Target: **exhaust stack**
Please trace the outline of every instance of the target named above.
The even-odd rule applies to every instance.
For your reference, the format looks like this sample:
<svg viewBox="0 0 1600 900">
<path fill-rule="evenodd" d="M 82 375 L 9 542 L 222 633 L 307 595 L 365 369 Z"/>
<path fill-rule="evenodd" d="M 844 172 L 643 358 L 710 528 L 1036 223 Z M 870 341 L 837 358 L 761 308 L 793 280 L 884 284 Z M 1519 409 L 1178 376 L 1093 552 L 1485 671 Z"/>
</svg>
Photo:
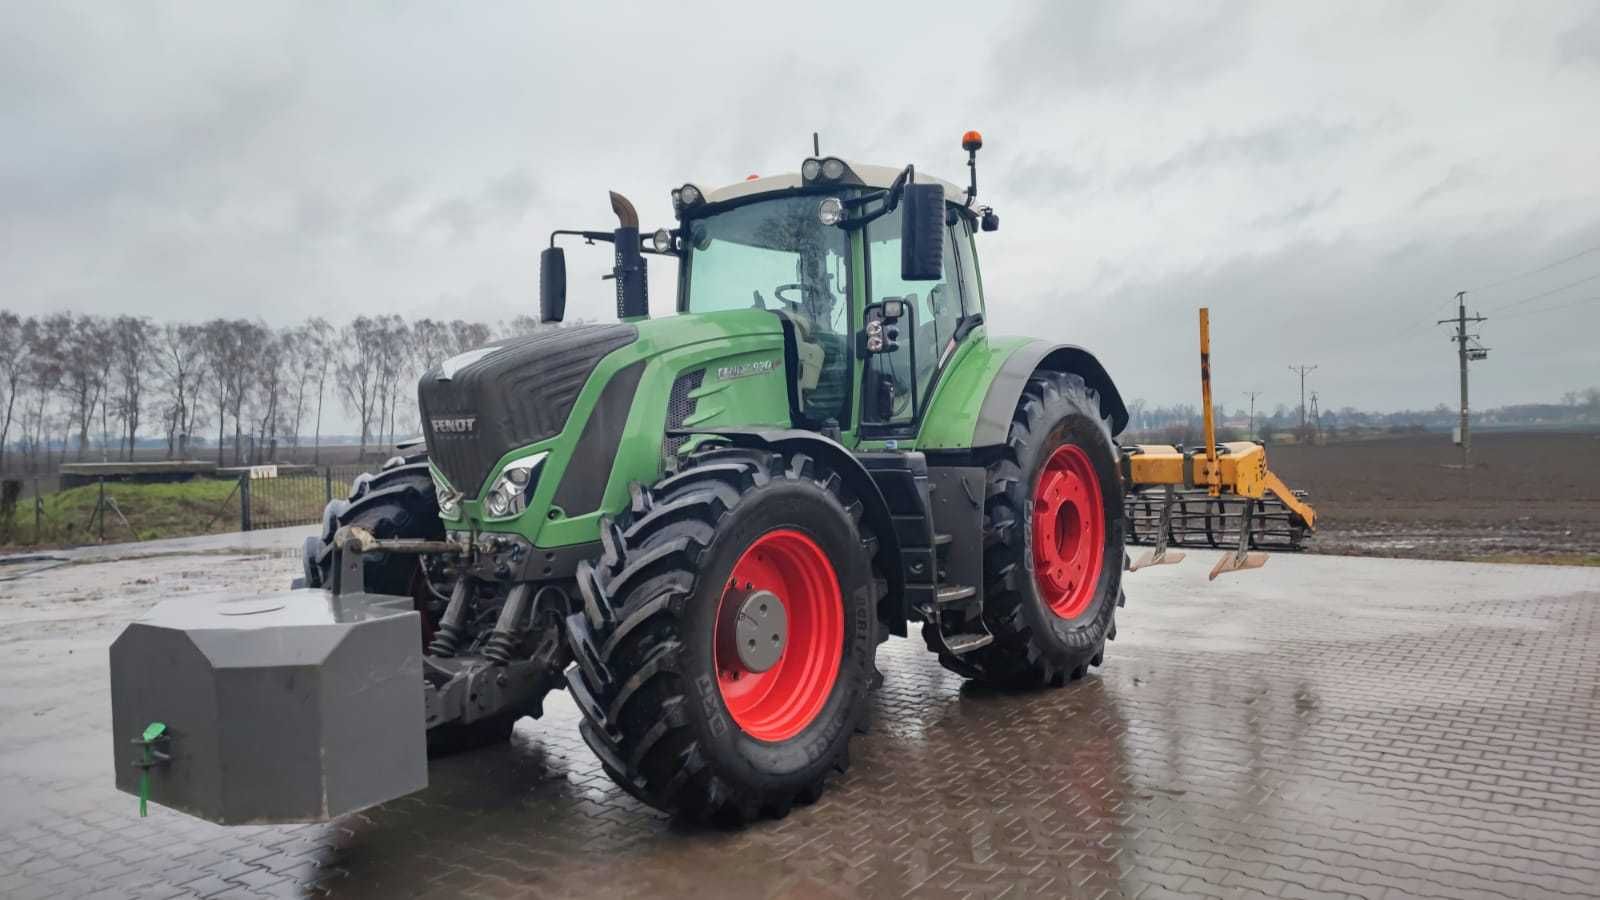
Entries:
<svg viewBox="0 0 1600 900">
<path fill-rule="evenodd" d="M 619 220 L 619 227 L 613 232 L 615 249 L 613 275 L 616 283 L 617 317 L 624 321 L 648 318 L 647 267 L 641 251 L 638 214 L 629 200 L 615 191 L 609 193 L 612 208 Z"/>
</svg>

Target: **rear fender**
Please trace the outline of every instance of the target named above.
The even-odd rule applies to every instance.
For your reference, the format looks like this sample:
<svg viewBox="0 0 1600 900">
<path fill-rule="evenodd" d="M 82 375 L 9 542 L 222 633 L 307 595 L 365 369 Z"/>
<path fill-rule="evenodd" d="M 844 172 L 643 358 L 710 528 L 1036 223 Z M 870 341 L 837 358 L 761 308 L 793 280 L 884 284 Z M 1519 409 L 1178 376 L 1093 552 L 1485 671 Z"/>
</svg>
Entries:
<svg viewBox="0 0 1600 900">
<path fill-rule="evenodd" d="M 1005 442 L 1018 401 L 1027 382 L 1036 372 L 1047 371 L 1079 375 L 1098 396 L 1101 414 L 1110 419 L 1112 435 L 1118 434 L 1127 426 L 1129 414 L 1119 392 L 1106 369 L 1091 353 L 1077 346 L 1035 341 L 1023 345 L 1010 355 L 995 373 L 979 411 L 973 438 L 974 447 L 999 445 Z"/>
<path fill-rule="evenodd" d="M 1041 370 L 1078 374 L 1098 394 L 1102 415 L 1111 418 L 1114 433 L 1121 431 L 1129 419 L 1123 400 L 1106 370 L 1090 353 L 1078 347 L 1016 337 L 988 337 L 980 330 L 963 342 L 946 371 L 938 379 L 915 446 L 932 456 L 959 456 L 975 448 L 992 448 L 1004 445 L 1015 409 L 1028 379 Z"/>
</svg>

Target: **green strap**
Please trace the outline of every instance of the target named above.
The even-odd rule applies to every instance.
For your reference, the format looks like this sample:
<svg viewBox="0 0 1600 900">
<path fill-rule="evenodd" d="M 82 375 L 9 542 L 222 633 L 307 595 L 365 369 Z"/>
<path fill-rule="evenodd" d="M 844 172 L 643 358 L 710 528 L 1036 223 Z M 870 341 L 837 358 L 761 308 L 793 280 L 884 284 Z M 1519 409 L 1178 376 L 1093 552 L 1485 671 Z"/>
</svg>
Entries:
<svg viewBox="0 0 1600 900">
<path fill-rule="evenodd" d="M 153 744 L 163 736 L 166 730 L 165 724 L 160 722 L 151 722 L 144 730 L 141 737 L 135 742 L 143 744 L 143 760 L 139 784 L 139 815 L 145 818 L 148 814 L 148 803 L 150 784 L 150 768 L 156 764 Z"/>
</svg>

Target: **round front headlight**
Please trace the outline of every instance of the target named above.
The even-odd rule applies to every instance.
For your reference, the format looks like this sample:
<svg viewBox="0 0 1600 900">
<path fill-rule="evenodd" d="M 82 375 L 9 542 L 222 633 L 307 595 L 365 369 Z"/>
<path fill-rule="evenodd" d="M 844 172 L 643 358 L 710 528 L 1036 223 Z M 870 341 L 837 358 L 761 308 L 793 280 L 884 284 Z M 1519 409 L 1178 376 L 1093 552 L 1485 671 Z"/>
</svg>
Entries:
<svg viewBox="0 0 1600 900">
<path fill-rule="evenodd" d="M 528 468 L 508 468 L 505 473 L 508 480 L 513 484 L 519 486 L 527 485 L 530 473 Z"/>
<path fill-rule="evenodd" d="M 844 209 L 842 202 L 839 198 L 827 197 L 820 202 L 818 210 L 818 218 L 821 224 L 828 226 L 836 225 L 843 219 Z"/>
<path fill-rule="evenodd" d="M 807 159 L 802 163 L 801 172 L 803 179 L 808 181 L 816 179 L 821 172 L 821 162 L 816 159 Z"/>
<path fill-rule="evenodd" d="M 821 167 L 822 176 L 826 179 L 831 180 L 835 180 L 841 178 L 845 171 L 845 165 L 842 160 L 835 158 L 828 158 L 822 162 Z"/>
<path fill-rule="evenodd" d="M 671 253 L 674 249 L 674 241 L 671 233 L 667 228 L 662 228 L 653 233 L 652 240 L 653 246 L 656 251 L 660 253 Z"/>
<path fill-rule="evenodd" d="M 489 494 L 486 500 L 486 507 L 490 515 L 497 517 L 503 517 L 510 513 L 512 501 L 511 497 L 499 490 L 497 490 Z"/>
<path fill-rule="evenodd" d="M 702 195 L 698 188 L 691 184 L 686 184 L 680 190 L 680 198 L 682 203 L 687 206 L 691 206 L 699 203 L 702 199 Z"/>
</svg>

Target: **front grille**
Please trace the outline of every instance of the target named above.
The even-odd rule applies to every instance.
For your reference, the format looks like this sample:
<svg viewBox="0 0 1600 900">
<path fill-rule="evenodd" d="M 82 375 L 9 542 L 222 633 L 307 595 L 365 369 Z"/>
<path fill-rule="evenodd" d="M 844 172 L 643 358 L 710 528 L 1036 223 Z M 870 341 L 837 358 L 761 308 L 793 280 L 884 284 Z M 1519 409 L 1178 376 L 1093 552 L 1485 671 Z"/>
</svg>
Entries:
<svg viewBox="0 0 1600 900">
<path fill-rule="evenodd" d="M 666 430 L 670 431 L 683 427 L 685 421 L 697 410 L 697 400 L 689 395 L 703 384 L 705 370 L 702 369 L 680 375 L 674 382 L 670 391 Z M 676 467 L 678 451 L 687 440 L 687 436 L 676 436 L 668 434 L 663 440 L 662 455 L 664 466 L 670 470 Z"/>
</svg>

